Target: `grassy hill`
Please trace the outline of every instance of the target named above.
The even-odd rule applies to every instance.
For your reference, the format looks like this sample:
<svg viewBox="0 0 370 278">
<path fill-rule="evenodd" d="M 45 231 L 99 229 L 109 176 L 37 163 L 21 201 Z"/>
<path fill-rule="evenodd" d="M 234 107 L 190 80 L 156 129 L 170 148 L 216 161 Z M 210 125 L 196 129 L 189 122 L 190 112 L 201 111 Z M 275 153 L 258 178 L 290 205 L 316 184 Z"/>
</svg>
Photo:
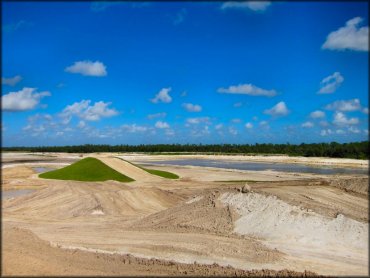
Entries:
<svg viewBox="0 0 370 278">
<path fill-rule="evenodd" d="M 129 182 L 134 181 L 133 179 L 120 173 L 113 169 L 109 167 L 98 159 L 88 157 L 61 169 L 56 170 L 40 174 L 38 177 L 48 179 L 70 180 L 85 181 L 99 181 L 114 180 L 122 182 Z"/>
<path fill-rule="evenodd" d="M 148 169 L 137 165 L 133 163 L 122 158 L 118 158 L 133 165 L 153 175 L 156 175 L 164 178 L 171 179 L 178 179 L 179 177 L 179 176 L 173 173 L 165 171 L 152 169 Z"/>
</svg>

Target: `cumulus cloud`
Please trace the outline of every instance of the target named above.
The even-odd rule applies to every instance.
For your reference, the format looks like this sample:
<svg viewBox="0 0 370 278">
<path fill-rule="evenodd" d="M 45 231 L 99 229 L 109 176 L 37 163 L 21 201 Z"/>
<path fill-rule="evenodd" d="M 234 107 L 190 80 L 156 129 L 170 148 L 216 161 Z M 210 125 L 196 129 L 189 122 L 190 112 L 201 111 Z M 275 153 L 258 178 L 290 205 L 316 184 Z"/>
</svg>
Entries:
<svg viewBox="0 0 370 278">
<path fill-rule="evenodd" d="M 253 128 L 253 124 L 249 122 L 245 124 L 245 126 L 248 130 L 249 129 Z"/>
<path fill-rule="evenodd" d="M 182 107 L 189 112 L 200 112 L 202 109 L 203 108 L 199 105 L 188 103 L 184 103 L 183 102 Z"/>
<path fill-rule="evenodd" d="M 162 112 L 160 113 L 151 114 L 147 115 L 148 120 L 149 119 L 162 118 L 166 117 L 167 113 L 166 112 Z"/>
<path fill-rule="evenodd" d="M 285 103 L 285 102 L 282 101 L 278 103 L 270 109 L 265 110 L 264 113 L 273 116 L 284 116 L 288 114 L 289 112 L 289 111 Z"/>
<path fill-rule="evenodd" d="M 200 117 L 196 118 L 189 118 L 185 121 L 189 124 L 195 124 L 204 123 L 209 124 L 210 122 L 210 118 L 208 117 Z"/>
<path fill-rule="evenodd" d="M 253 96 L 263 96 L 272 97 L 276 95 L 277 94 L 275 90 L 268 90 L 260 88 L 252 84 L 240 84 L 235 86 L 231 86 L 227 88 L 220 88 L 217 90 L 219 93 L 238 94 L 243 94 Z"/>
<path fill-rule="evenodd" d="M 231 120 L 231 122 L 236 123 L 240 123 L 241 121 L 241 119 L 237 118 L 235 118 Z"/>
<path fill-rule="evenodd" d="M 233 106 L 233 107 L 237 108 L 242 106 L 243 105 L 242 102 L 236 102 L 238 103 L 234 103 Z"/>
<path fill-rule="evenodd" d="M 169 94 L 169 93 L 171 90 L 171 88 L 162 88 L 159 93 L 155 95 L 155 97 L 149 101 L 153 102 L 151 103 L 157 103 L 161 102 L 166 103 L 170 103 L 172 101 L 172 97 Z"/>
<path fill-rule="evenodd" d="M 5 85 L 14 86 L 22 80 L 22 77 L 20 75 L 16 75 L 18 76 L 15 76 L 11 78 L 6 78 L 2 77 L 2 84 Z"/>
<path fill-rule="evenodd" d="M 270 127 L 269 123 L 266 121 L 260 121 L 259 124 L 260 127 L 265 129 L 269 129 Z"/>
<path fill-rule="evenodd" d="M 341 112 L 336 112 L 334 115 L 333 124 L 341 126 L 351 125 L 355 125 L 359 123 L 359 119 L 357 118 L 347 118 L 345 114 Z"/>
<path fill-rule="evenodd" d="M 73 116 L 76 116 L 83 120 L 90 121 L 98 121 L 102 118 L 106 118 L 114 116 L 118 114 L 118 111 L 113 108 L 108 107 L 112 104 L 109 102 L 102 102 L 104 101 L 95 102 L 94 105 L 90 105 L 91 100 L 81 100 L 83 101 L 73 103 L 72 105 L 68 105 L 59 115 L 63 118 L 63 123 L 65 124 L 69 123 Z"/>
<path fill-rule="evenodd" d="M 229 127 L 229 129 L 228 129 L 230 134 L 235 136 L 236 134 L 237 136 L 238 132 L 235 128 L 231 127 Z"/>
<path fill-rule="evenodd" d="M 223 124 L 219 123 L 221 124 L 217 124 L 215 127 L 216 130 L 219 130 L 223 128 Z"/>
<path fill-rule="evenodd" d="M 142 126 L 135 124 L 125 124 L 121 126 L 122 129 L 130 133 L 133 133 L 144 132 L 148 131 L 148 127 Z"/>
<path fill-rule="evenodd" d="M 350 126 L 348 129 L 349 132 L 357 134 L 361 132 L 357 127 Z"/>
<path fill-rule="evenodd" d="M 369 114 L 369 110 L 368 107 L 366 107 L 362 109 L 362 112 L 365 114 Z"/>
<path fill-rule="evenodd" d="M 339 73 L 341 72 L 336 72 L 331 75 L 325 78 L 321 81 L 321 88 L 318 92 L 318 94 L 327 94 L 334 93 L 343 82 L 344 80 L 343 76 Z"/>
<path fill-rule="evenodd" d="M 165 129 L 170 128 L 169 124 L 165 122 L 161 121 L 157 121 L 155 124 L 155 127 L 161 129 Z"/>
<path fill-rule="evenodd" d="M 320 135 L 322 136 L 326 136 L 331 134 L 334 132 L 330 129 L 324 129 L 320 131 Z"/>
<path fill-rule="evenodd" d="M 253 11 L 260 12 L 265 11 L 271 4 L 271 2 L 267 1 L 246 1 L 242 2 L 230 1 L 222 4 L 221 9 L 248 9 Z"/>
<path fill-rule="evenodd" d="M 314 119 L 319 118 L 324 118 L 325 116 L 325 112 L 319 110 L 315 110 L 317 111 L 314 111 L 310 113 L 310 117 Z"/>
<path fill-rule="evenodd" d="M 309 121 L 306 122 L 301 125 L 301 126 L 305 128 L 311 128 L 315 125 L 311 122 Z"/>
<path fill-rule="evenodd" d="M 98 61 L 93 62 L 89 60 L 84 60 L 86 61 L 78 61 L 76 62 L 72 65 L 66 68 L 65 69 L 66 72 L 77 74 L 81 74 L 85 76 L 95 76 L 99 77 L 107 75 L 106 66 L 102 63 Z"/>
<path fill-rule="evenodd" d="M 368 51 L 368 41 L 369 27 L 367 26 L 361 27 L 357 26 L 364 20 L 360 17 L 356 17 L 347 21 L 345 26 L 340 28 L 337 30 L 330 33 L 327 37 L 325 42 L 322 46 L 323 49 L 338 50 L 345 50 L 364 51 Z"/>
<path fill-rule="evenodd" d="M 51 93 L 47 91 L 41 92 L 37 92 L 37 88 L 28 88 L 26 87 L 21 90 L 16 92 L 11 92 L 3 96 L 2 97 L 2 110 L 6 112 L 7 111 L 14 111 L 12 112 L 31 110 L 35 108 L 40 102 L 42 98 L 47 96 L 51 96 Z"/>
<path fill-rule="evenodd" d="M 360 100 L 356 98 L 357 99 L 343 100 L 339 100 L 332 103 L 328 104 L 325 108 L 329 110 L 335 110 L 345 112 L 361 110 L 361 105 Z"/>
</svg>

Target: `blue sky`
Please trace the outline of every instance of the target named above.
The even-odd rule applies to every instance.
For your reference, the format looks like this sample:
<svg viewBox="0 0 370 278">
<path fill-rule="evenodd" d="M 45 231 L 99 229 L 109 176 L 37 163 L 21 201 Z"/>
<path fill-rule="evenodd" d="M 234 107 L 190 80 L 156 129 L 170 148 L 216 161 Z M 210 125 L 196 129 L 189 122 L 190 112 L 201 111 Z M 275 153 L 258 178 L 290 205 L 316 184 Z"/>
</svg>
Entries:
<svg viewBox="0 0 370 278">
<path fill-rule="evenodd" d="M 368 2 L 334 2 L 330 3 L 312 2 L 134 2 L 72 2 L 2 2 L 2 137 L 4 146 L 19 146 L 83 144 L 210 143 L 278 143 L 347 142 L 368 140 Z"/>
</svg>

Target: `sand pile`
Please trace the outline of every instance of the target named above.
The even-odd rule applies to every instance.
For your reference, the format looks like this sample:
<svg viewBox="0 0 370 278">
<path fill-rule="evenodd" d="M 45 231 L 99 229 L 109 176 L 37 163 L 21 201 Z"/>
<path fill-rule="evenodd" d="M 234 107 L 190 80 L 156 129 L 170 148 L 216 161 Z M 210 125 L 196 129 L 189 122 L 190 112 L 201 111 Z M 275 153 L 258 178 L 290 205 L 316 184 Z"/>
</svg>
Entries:
<svg viewBox="0 0 370 278">
<path fill-rule="evenodd" d="M 344 178 L 338 179 L 334 179 L 330 181 L 329 180 L 329 185 L 332 186 L 343 189 L 347 191 L 350 191 L 362 194 L 367 195 L 369 191 L 369 178 L 367 177 L 365 178 L 360 178 L 342 179 Z"/>
<path fill-rule="evenodd" d="M 220 197 L 221 202 L 234 208 L 241 216 L 235 223 L 234 231 L 240 234 L 251 235 L 269 240 L 283 240 L 287 242 L 291 242 L 320 247 L 338 245 L 348 248 L 361 249 L 367 250 L 368 234 L 368 224 L 362 223 L 346 217 L 340 214 L 335 218 L 326 217 L 299 207 L 290 205 L 276 198 L 276 196 L 266 196 L 255 193 L 243 194 L 239 193 L 224 193 Z"/>
</svg>

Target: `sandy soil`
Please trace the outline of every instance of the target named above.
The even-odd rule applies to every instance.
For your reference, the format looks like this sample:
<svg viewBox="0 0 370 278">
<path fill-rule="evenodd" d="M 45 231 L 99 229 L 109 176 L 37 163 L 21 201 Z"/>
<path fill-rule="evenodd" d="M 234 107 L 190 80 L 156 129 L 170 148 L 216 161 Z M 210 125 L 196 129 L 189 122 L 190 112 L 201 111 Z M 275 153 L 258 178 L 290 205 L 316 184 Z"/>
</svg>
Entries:
<svg viewBox="0 0 370 278">
<path fill-rule="evenodd" d="M 23 165 L 3 169 L 3 188 L 14 189 L 33 186 L 40 189 L 16 198 L 3 200 L 2 205 L 3 210 L 4 272 L 9 274 L 76 275 L 183 275 L 259 275 L 266 274 L 275 275 L 281 270 L 280 274 L 309 271 L 326 275 L 368 275 L 368 199 L 368 178 L 352 176 L 341 177 L 296 174 L 262 171 L 235 171 L 197 167 L 154 167 L 179 174 L 180 180 L 168 180 L 150 175 L 126 162 L 103 155 L 101 159 L 126 175 L 136 175 L 136 181 L 128 184 L 113 181 L 95 182 L 62 181 L 39 179 L 31 166 Z M 249 183 L 253 193 L 240 193 L 244 182 L 230 182 L 230 180 L 256 180 Z M 59 156 L 53 163 L 65 163 L 65 157 Z M 15 160 L 8 159 L 8 163 L 23 160 L 19 153 Z"/>
</svg>

